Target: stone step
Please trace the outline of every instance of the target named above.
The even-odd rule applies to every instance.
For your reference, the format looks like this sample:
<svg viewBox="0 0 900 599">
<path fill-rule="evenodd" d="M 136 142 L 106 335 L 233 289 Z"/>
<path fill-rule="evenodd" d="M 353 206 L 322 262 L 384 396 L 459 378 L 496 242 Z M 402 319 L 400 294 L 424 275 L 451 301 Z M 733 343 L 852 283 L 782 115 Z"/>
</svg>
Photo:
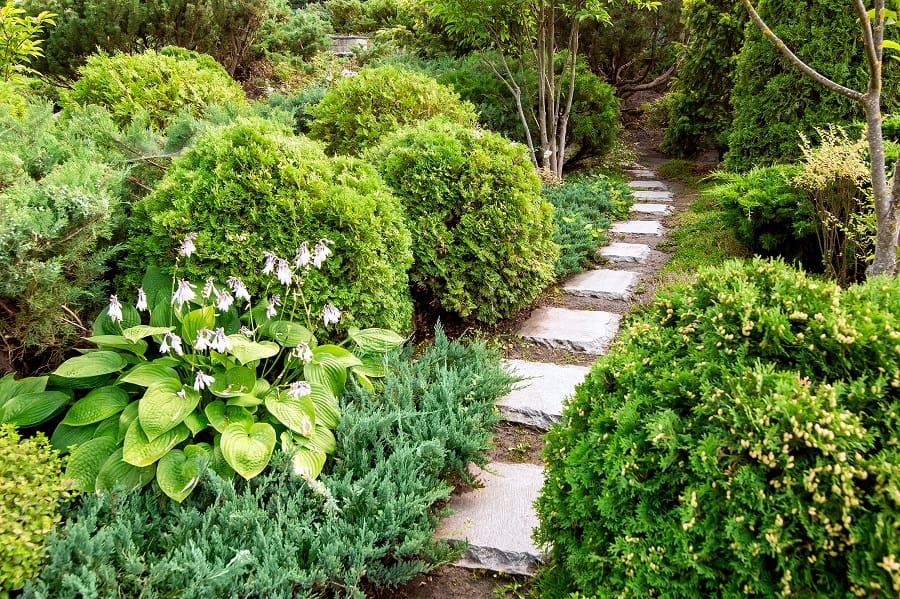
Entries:
<svg viewBox="0 0 900 599">
<path fill-rule="evenodd" d="M 646 244 L 637 244 L 617 242 L 600 248 L 599 253 L 612 262 L 622 262 L 645 263 L 652 249 Z"/>
<path fill-rule="evenodd" d="M 674 211 L 673 207 L 665 204 L 651 203 L 637 203 L 632 206 L 631 211 L 635 213 L 642 214 L 658 215 L 663 216 L 670 214 Z"/>
<path fill-rule="evenodd" d="M 672 192 L 655 190 L 640 190 L 636 191 L 633 191 L 632 194 L 635 200 L 643 201 L 644 200 L 660 202 L 664 202 L 671 201 L 674 197 Z"/>
<path fill-rule="evenodd" d="M 618 331 L 621 315 L 600 311 L 573 310 L 561 308 L 538 308 L 522 326 L 518 333 L 526 340 L 547 347 L 586 353 L 593 355 L 601 355 L 606 351 Z"/>
<path fill-rule="evenodd" d="M 574 394 L 575 387 L 582 382 L 590 371 L 589 367 L 530 362 L 522 360 L 504 360 L 503 365 L 507 372 L 523 379 L 511 393 L 500 399 L 497 403 L 506 420 L 523 424 L 543 430 L 549 430 L 554 422 L 560 422 L 563 401 Z"/>
<path fill-rule="evenodd" d="M 615 300 L 629 301 L 632 288 L 640 277 L 638 273 L 620 270 L 597 269 L 576 274 L 564 283 L 562 289 L 569 294 L 582 297 L 592 297 Z"/>
<path fill-rule="evenodd" d="M 662 224 L 660 222 L 651 220 L 633 220 L 630 221 L 614 223 L 610 230 L 612 233 L 625 234 L 651 235 L 662 236 L 664 231 Z"/>
<path fill-rule="evenodd" d="M 630 175 L 636 179 L 655 179 L 656 175 L 654 172 L 645 168 L 634 168 L 625 171 Z"/>
<path fill-rule="evenodd" d="M 632 180 L 627 183 L 628 186 L 633 189 L 650 190 L 666 190 L 667 186 L 662 182 L 655 180 Z"/>
<path fill-rule="evenodd" d="M 516 464 L 495 462 L 488 465 L 478 475 L 484 486 L 454 497 L 449 506 L 454 513 L 442 521 L 437 533 L 438 538 L 468 542 L 469 546 L 456 565 L 466 568 L 491 570 L 518 575 L 533 575 L 541 561 L 541 555 L 532 539 L 532 530 L 538 526 L 538 520 L 534 507 L 544 480 L 542 467 L 534 464 Z"/>
</svg>

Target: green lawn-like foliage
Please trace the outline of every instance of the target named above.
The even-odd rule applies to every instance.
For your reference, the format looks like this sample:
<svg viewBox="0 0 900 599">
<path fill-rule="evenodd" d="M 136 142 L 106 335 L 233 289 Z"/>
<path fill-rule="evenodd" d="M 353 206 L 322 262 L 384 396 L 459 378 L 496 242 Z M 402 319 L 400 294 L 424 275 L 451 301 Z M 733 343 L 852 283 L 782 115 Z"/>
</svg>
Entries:
<svg viewBox="0 0 900 599">
<path fill-rule="evenodd" d="M 548 477 L 538 505 L 541 542 L 552 543 L 553 562 L 542 583 L 548 598 L 576 590 L 590 596 L 663 597 L 748 596 L 895 597 L 899 591 L 900 502 L 897 440 L 900 426 L 900 280 L 880 278 L 844 290 L 778 262 L 755 259 L 701 270 L 694 281 L 663 291 L 623 332 L 610 354 L 600 359 L 564 410 L 562 424 L 550 431 L 546 453 Z"/>
<path fill-rule="evenodd" d="M 410 274 L 410 282 L 431 294 L 442 308 L 483 322 L 492 323 L 529 304 L 552 278 L 558 249 L 554 241 L 553 207 L 541 197 L 540 182 L 523 146 L 513 143 L 498 135 L 435 119 L 392 135 L 366 157 L 374 163 L 405 206 L 413 241 L 414 264 Z"/>
<path fill-rule="evenodd" d="M 260 119 L 241 119 L 232 125 L 210 130 L 183 156 L 175 160 L 156 190 L 136 204 L 124 264 L 127 283 L 136 288 L 149 261 L 172 271 L 177 243 L 189 232 L 197 232 L 198 255 L 179 267 L 179 276 L 200 281 L 211 275 L 220 281 L 228 276 L 241 276 L 254 298 L 264 293 L 270 276 L 262 274 L 264 250 L 291 261 L 302 241 L 325 238 L 334 241 L 334 256 L 318 270 L 313 269 L 305 279 L 303 293 L 315 316 L 327 302 L 342 310 L 341 326 L 373 326 L 408 331 L 413 313 L 406 274 L 411 262 L 410 242 L 401 207 L 372 166 L 351 158 L 327 158 L 318 144 L 292 134 L 286 128 Z"/>
<path fill-rule="evenodd" d="M 375 394 L 358 389 L 346 397 L 338 434 L 339 454 L 314 485 L 292 475 L 277 456 L 272 467 L 249 483 L 205 483 L 180 506 L 151 493 L 90 496 L 68 514 L 66 524 L 54 533 L 49 543 L 50 563 L 26 591 L 26 597 L 54 597 L 103 596 L 108 598 L 146 596 L 213 597 L 364 597 L 387 591 L 457 555 L 433 536 L 441 505 L 452 489 L 442 480 L 452 472 L 462 476 L 469 461 L 484 463 L 483 451 L 497 417 L 493 403 L 510 389 L 511 379 L 500 367 L 498 355 L 479 344 L 450 343 L 439 330 L 435 343 L 413 362 L 408 355 L 390 359 L 383 389 Z"/>
<path fill-rule="evenodd" d="M 310 126 L 310 136 L 323 142 L 329 154 L 361 155 L 371 145 L 379 143 L 384 136 L 401 128 L 438 116 L 463 125 L 473 125 L 477 119 L 472 106 L 460 100 L 458 95 L 451 89 L 438 83 L 426 75 L 389 66 L 362 69 L 357 75 L 342 78 L 332 87 L 320 102 L 309 109 L 314 119 Z"/>
</svg>

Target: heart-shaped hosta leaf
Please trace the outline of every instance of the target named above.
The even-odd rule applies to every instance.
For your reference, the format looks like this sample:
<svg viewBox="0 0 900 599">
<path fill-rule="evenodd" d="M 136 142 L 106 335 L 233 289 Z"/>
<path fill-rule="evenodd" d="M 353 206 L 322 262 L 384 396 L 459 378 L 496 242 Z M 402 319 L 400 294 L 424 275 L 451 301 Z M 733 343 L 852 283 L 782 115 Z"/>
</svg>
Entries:
<svg viewBox="0 0 900 599">
<path fill-rule="evenodd" d="M 51 445 L 62 455 L 68 453 L 71 446 L 78 446 L 92 439 L 97 428 L 98 424 L 94 424 L 80 427 L 69 426 L 64 424 L 58 424 L 53 433 L 50 440 Z"/>
<path fill-rule="evenodd" d="M 209 452 L 189 444 L 184 451 L 176 449 L 171 451 L 161 458 L 157 465 L 156 476 L 160 489 L 169 497 L 180 504 L 192 491 L 200 481 L 203 473 L 210 458 Z"/>
<path fill-rule="evenodd" d="M 284 390 L 277 390 L 268 394 L 265 399 L 266 408 L 274 417 L 289 429 L 306 437 L 313 435 L 315 422 L 315 409 L 310 395 L 294 397 Z"/>
<path fill-rule="evenodd" d="M 260 334 L 272 339 L 283 347 L 292 348 L 296 347 L 299 343 L 309 343 L 313 337 L 312 333 L 306 327 L 290 321 L 278 320 L 265 322 L 260 328 Z"/>
<path fill-rule="evenodd" d="M 66 471 L 66 477 L 74 480 L 75 488 L 82 491 L 91 492 L 95 490 L 97 476 L 105 462 L 118 446 L 115 439 L 104 436 L 85 442 L 72 452 L 68 460 Z"/>
<path fill-rule="evenodd" d="M 331 429 L 337 428 L 341 414 L 339 403 L 335 396 L 331 392 L 330 388 L 325 385 L 317 383 L 311 383 L 312 392 L 310 396 L 315 409 L 315 421 L 316 423 Z"/>
<path fill-rule="evenodd" d="M 174 316 L 174 307 L 171 301 L 171 297 L 167 292 L 165 297 L 161 298 L 154 302 L 150 302 L 148 297 L 148 302 L 152 309 L 149 321 L 150 326 L 163 328 L 173 322 Z"/>
<path fill-rule="evenodd" d="M 311 383 L 318 383 L 328 386 L 334 396 L 340 396 L 344 389 L 346 383 L 347 373 L 347 368 L 336 358 L 328 353 L 319 353 L 315 355 L 312 361 L 304 365 L 304 378 Z"/>
<path fill-rule="evenodd" d="M 211 330 L 215 327 L 215 312 L 214 306 L 205 306 L 205 307 L 194 310 L 185 315 L 182 320 L 181 336 L 183 341 L 193 346 L 199 331 L 204 328 Z"/>
<path fill-rule="evenodd" d="M 113 386 L 104 386 L 90 392 L 84 397 L 74 403 L 69 409 L 62 423 L 71 426 L 83 426 L 101 421 L 122 411 L 129 403 L 128 394 L 120 388 Z"/>
<path fill-rule="evenodd" d="M 121 370 L 128 364 L 123 355 L 112 351 L 97 351 L 68 359 L 51 373 L 58 377 L 69 379 L 80 379 L 107 375 Z"/>
<path fill-rule="evenodd" d="M 221 478 L 225 480 L 231 480 L 234 478 L 235 472 L 227 462 L 225 459 L 221 449 L 221 434 L 214 436 L 214 444 L 211 464 L 210 465 L 211 469 Z"/>
<path fill-rule="evenodd" d="M 376 328 L 372 328 L 361 330 L 355 328 L 351 328 L 347 331 L 349 336 L 359 347 L 362 352 L 384 353 L 402 346 L 405 340 L 402 336 L 390 330 Z"/>
<path fill-rule="evenodd" d="M 171 298 L 172 284 L 172 276 L 165 274 L 158 266 L 149 266 L 146 271 L 142 281 L 141 287 L 144 291 L 148 300 L 148 304 L 152 306 L 161 301 L 170 302 Z"/>
<path fill-rule="evenodd" d="M 229 465 L 241 476 L 246 479 L 252 478 L 260 473 L 269 462 L 276 443 L 276 433 L 273 427 L 266 423 L 247 424 L 243 423 L 236 423 L 228 426 L 222 434 L 221 445 L 222 454 Z"/>
<path fill-rule="evenodd" d="M 231 353 L 241 364 L 246 365 L 252 362 L 277 355 L 280 351 L 280 347 L 276 343 L 268 341 L 255 342 L 240 334 L 234 334 L 227 337 L 232 343 Z"/>
<path fill-rule="evenodd" d="M 255 420 L 250 412 L 243 408 L 238 406 L 226 406 L 222 401 L 216 401 L 207 405 L 204 410 L 205 415 L 214 428 L 221 433 L 231 424 L 238 423 L 252 424 Z"/>
<path fill-rule="evenodd" d="M 179 374 L 171 367 L 156 363 L 145 363 L 138 365 L 121 376 L 118 381 L 145 387 L 148 387 L 155 383 L 166 381 L 179 381 Z"/>
<path fill-rule="evenodd" d="M 214 381 L 210 388 L 211 393 L 218 397 L 229 398 L 252 393 L 256 382 L 256 376 L 255 369 L 239 366 L 230 368 L 223 373 L 221 372 L 217 373 Z"/>
<path fill-rule="evenodd" d="M 208 419 L 203 412 L 196 409 L 185 418 L 184 423 L 189 429 L 191 432 L 192 436 L 196 436 L 200 432 L 206 429 L 210 424 Z"/>
<path fill-rule="evenodd" d="M 357 366 L 362 364 L 361 360 L 354 354 L 345 348 L 330 344 L 328 345 L 321 345 L 313 349 L 313 354 L 314 360 L 319 357 L 325 354 L 329 355 L 337 360 L 340 364 L 346 368 Z"/>
<path fill-rule="evenodd" d="M 135 419 L 130 425 L 125 435 L 123 449 L 123 460 L 130 464 L 140 467 L 149 466 L 158 460 L 169 451 L 188 437 L 191 432 L 183 423 L 150 441 L 141 428 L 139 420 Z"/>
<path fill-rule="evenodd" d="M 42 391 L 17 395 L 5 403 L 0 410 L 0 422 L 10 423 L 22 427 L 34 426 L 48 420 L 63 410 L 70 401 L 73 395 L 60 391 Z"/>
<path fill-rule="evenodd" d="M 139 402 L 138 414 L 141 427 L 148 439 L 152 440 L 175 427 L 185 419 L 197 406 L 201 398 L 201 394 L 192 388 L 183 386 L 179 381 L 164 381 L 150 385 Z"/>
<path fill-rule="evenodd" d="M 147 342 L 140 339 L 132 340 L 120 335 L 96 335 L 85 339 L 93 343 L 102 349 L 112 349 L 126 351 L 138 356 L 143 356 L 146 352 L 148 346 Z"/>
<path fill-rule="evenodd" d="M 142 467 L 137 467 L 127 463 L 122 458 L 124 449 L 119 446 L 107 459 L 100 468 L 96 478 L 96 491 L 110 491 L 116 489 L 122 489 L 126 491 L 132 491 L 144 486 L 153 480 L 157 468 L 153 465 Z"/>
<path fill-rule="evenodd" d="M 313 435 L 302 443 L 302 446 L 327 454 L 333 454 L 337 447 L 333 431 L 323 426 L 316 426 Z"/>
<path fill-rule="evenodd" d="M 122 336 L 129 340 L 134 341 L 150 336 L 162 335 L 173 330 L 173 327 L 160 327 L 141 325 L 139 325 L 123 330 Z"/>
<path fill-rule="evenodd" d="M 326 461 L 326 454 L 306 447 L 299 447 L 292 456 L 292 470 L 295 475 L 310 479 L 314 479 L 318 477 Z"/>
<path fill-rule="evenodd" d="M 14 396 L 45 391 L 48 380 L 48 377 L 28 377 L 16 380 L 13 372 L 0 379 L 0 408 Z"/>
<path fill-rule="evenodd" d="M 120 444 L 124 438 L 124 433 L 120 432 L 119 422 L 120 416 L 118 413 L 100 422 L 94 434 L 94 438 L 102 436 L 113 438 Z"/>
</svg>

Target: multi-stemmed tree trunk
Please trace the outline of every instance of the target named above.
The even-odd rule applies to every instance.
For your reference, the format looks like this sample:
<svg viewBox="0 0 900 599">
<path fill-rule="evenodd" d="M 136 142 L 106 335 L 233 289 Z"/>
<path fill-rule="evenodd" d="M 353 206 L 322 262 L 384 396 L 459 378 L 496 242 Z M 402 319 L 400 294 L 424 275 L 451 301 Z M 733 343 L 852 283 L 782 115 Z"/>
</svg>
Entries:
<svg viewBox="0 0 900 599">
<path fill-rule="evenodd" d="M 844 86 L 832 80 L 810 67 L 791 51 L 760 17 L 750 0 L 743 0 L 751 18 L 765 36 L 773 42 L 782 54 L 806 76 L 827 88 L 859 103 L 865 113 L 867 128 L 866 135 L 870 154 L 872 183 L 876 218 L 876 239 L 874 260 L 867 270 L 868 276 L 900 274 L 900 261 L 898 257 L 898 243 L 900 236 L 900 160 L 896 161 L 891 186 L 887 180 L 881 116 L 882 67 L 884 45 L 885 0 L 875 0 L 873 10 L 869 12 L 863 0 L 852 0 L 853 7 L 859 17 L 869 74 L 866 91 L 862 92 Z"/>
</svg>

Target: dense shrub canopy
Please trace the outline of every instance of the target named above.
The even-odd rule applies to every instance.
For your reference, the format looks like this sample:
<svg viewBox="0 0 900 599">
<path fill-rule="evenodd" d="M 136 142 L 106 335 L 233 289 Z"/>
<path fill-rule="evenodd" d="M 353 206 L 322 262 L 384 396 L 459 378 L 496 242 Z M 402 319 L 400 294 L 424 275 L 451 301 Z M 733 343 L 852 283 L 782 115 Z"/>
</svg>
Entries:
<svg viewBox="0 0 900 599">
<path fill-rule="evenodd" d="M 179 276 L 199 281 L 211 275 L 221 282 L 228 276 L 240 276 L 256 298 L 266 289 L 268 277 L 261 274 L 264 250 L 291 261 L 301 242 L 325 238 L 334 241 L 333 255 L 320 270 L 313 269 L 305 280 L 303 293 L 316 315 L 328 301 L 345 312 L 341 324 L 409 330 L 412 309 L 406 274 L 411 262 L 409 233 L 403 222 L 402 209 L 373 168 L 355 159 L 326 157 L 318 144 L 295 136 L 268 121 L 242 119 L 230 126 L 214 129 L 203 135 L 187 153 L 175 160 L 156 190 L 136 204 L 125 263 L 126 281 L 136 287 L 148 262 L 171 269 L 176 245 L 187 233 L 197 232 L 198 254 L 179 265 Z"/>
<path fill-rule="evenodd" d="M 554 565 L 544 583 L 554 598 L 564 589 L 600 596 L 650 597 L 749 596 L 896 597 L 900 589 L 900 557 L 897 441 L 900 424 L 900 280 L 880 278 L 844 290 L 778 263 L 758 259 L 701 271 L 695 281 L 662 293 L 623 333 L 613 350 L 596 364 L 547 440 L 548 478 L 539 502 L 540 541 L 553 544 Z"/>
<path fill-rule="evenodd" d="M 414 265 L 409 278 L 413 283 L 432 294 L 442 308 L 489 323 L 507 316 L 531 302 L 551 279 L 558 249 L 553 240 L 553 207 L 541 197 L 540 182 L 523 146 L 508 141 L 498 135 L 435 119 L 395 134 L 368 155 L 406 207 L 413 240 Z"/>
<path fill-rule="evenodd" d="M 328 153 L 355 155 L 362 154 L 368 146 L 379 142 L 383 136 L 403 127 L 438 116 L 463 125 L 474 125 L 476 118 L 473 107 L 461 101 L 456 93 L 423 74 L 402 70 L 391 66 L 364 69 L 354 76 L 340 79 L 321 101 L 309 109 L 315 120 L 311 124 L 310 136 L 324 142 Z"/>
</svg>

